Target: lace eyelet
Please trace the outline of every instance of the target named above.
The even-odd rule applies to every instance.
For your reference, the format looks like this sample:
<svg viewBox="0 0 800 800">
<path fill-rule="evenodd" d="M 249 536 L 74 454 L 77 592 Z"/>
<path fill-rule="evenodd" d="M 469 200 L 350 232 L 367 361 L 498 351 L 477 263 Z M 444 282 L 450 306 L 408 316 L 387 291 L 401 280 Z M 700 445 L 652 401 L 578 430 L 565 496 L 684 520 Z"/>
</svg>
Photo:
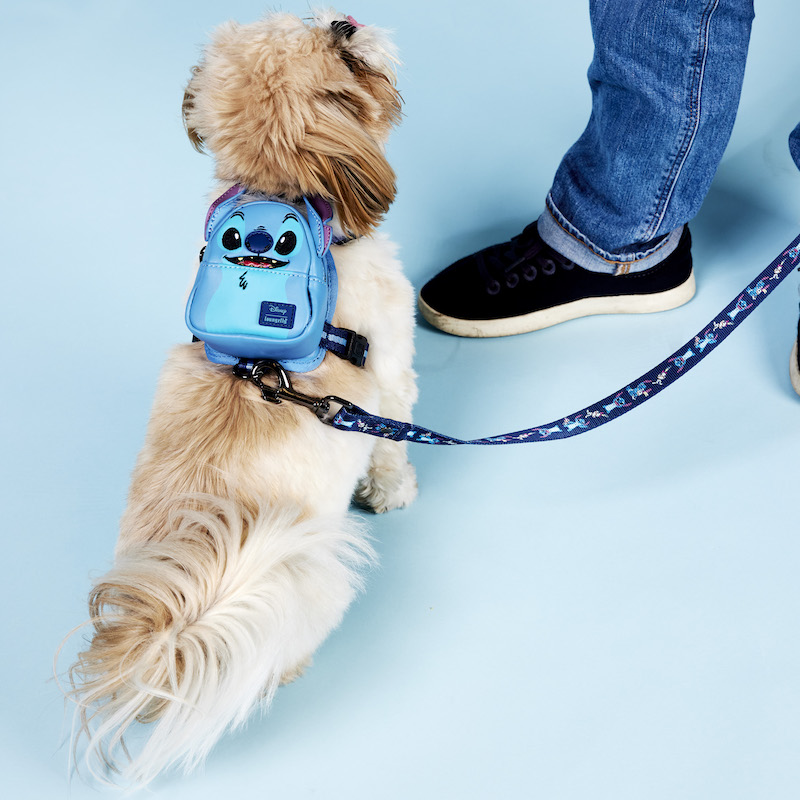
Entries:
<svg viewBox="0 0 800 800">
<path fill-rule="evenodd" d="M 575 265 L 573 261 L 567 261 L 562 264 L 563 269 L 568 270 L 568 271 L 573 269 Z"/>
<path fill-rule="evenodd" d="M 513 289 L 519 282 L 519 276 L 515 273 L 512 272 L 507 275 L 505 281 L 507 288 Z"/>
<path fill-rule="evenodd" d="M 537 270 L 535 266 L 531 264 L 524 266 L 522 273 L 525 280 L 529 281 L 533 281 L 537 276 Z"/>
<path fill-rule="evenodd" d="M 495 295 L 500 292 L 501 286 L 499 282 L 494 279 L 492 282 L 486 285 L 486 292 L 491 295 Z"/>
<path fill-rule="evenodd" d="M 545 259 L 542 263 L 542 271 L 546 276 L 551 276 L 555 273 L 556 269 L 556 265 L 553 261 L 549 259 Z"/>
</svg>

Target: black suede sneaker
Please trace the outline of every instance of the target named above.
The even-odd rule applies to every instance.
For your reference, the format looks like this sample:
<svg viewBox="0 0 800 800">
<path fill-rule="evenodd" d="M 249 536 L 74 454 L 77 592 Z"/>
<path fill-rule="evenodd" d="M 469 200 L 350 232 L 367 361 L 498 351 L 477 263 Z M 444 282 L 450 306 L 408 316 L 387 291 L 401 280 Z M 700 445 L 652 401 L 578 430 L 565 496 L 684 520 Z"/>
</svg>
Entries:
<svg viewBox="0 0 800 800">
<path fill-rule="evenodd" d="M 421 289 L 418 302 L 423 317 L 433 326 L 451 334 L 470 337 L 489 337 L 511 335 L 542 329 L 571 319 L 595 314 L 644 313 L 668 310 L 688 302 L 696 292 L 692 267 L 690 234 L 687 226 L 676 249 L 664 260 L 647 270 L 619 275 L 595 272 L 582 268 L 550 248 L 540 237 L 535 221 L 509 242 L 492 246 L 459 260 L 438 274 Z"/>
</svg>

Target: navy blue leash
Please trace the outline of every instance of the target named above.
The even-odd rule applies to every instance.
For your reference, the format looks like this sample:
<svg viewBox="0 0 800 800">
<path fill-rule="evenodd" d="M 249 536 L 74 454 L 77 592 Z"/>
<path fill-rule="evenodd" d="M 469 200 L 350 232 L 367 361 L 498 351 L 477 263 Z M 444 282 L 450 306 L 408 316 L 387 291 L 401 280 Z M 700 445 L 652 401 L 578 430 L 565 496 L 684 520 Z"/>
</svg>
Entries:
<svg viewBox="0 0 800 800">
<path fill-rule="evenodd" d="M 398 441 L 410 441 L 428 444 L 461 444 L 484 445 L 511 444 L 569 438 L 595 429 L 641 405 L 674 383 L 714 350 L 753 312 L 793 269 L 800 259 L 800 235 L 773 262 L 700 332 L 669 357 L 625 387 L 601 400 L 568 416 L 546 424 L 511 433 L 471 440 L 456 439 L 419 426 L 374 415 L 352 405 L 345 406 L 334 415 L 329 424 L 340 430 L 355 431 Z"/>
<path fill-rule="evenodd" d="M 465 444 L 480 445 L 516 444 L 568 438 L 585 433 L 618 418 L 644 403 L 674 383 L 714 350 L 754 311 L 791 272 L 800 259 L 800 234 L 780 255 L 700 332 L 666 359 L 625 387 L 601 400 L 568 416 L 543 425 L 501 435 L 469 440 L 457 439 L 420 426 L 374 415 L 339 397 L 310 398 L 293 391 L 287 372 L 276 363 L 269 361 L 258 362 L 250 371 L 236 371 L 237 375 L 256 384 L 265 400 L 276 403 L 286 400 L 305 406 L 314 412 L 320 420 L 342 431 L 354 431 L 392 440 L 445 445 Z M 260 378 L 267 370 L 276 373 L 279 383 L 277 388 L 266 386 Z M 337 412 L 332 411 L 332 403 L 341 406 Z"/>
</svg>

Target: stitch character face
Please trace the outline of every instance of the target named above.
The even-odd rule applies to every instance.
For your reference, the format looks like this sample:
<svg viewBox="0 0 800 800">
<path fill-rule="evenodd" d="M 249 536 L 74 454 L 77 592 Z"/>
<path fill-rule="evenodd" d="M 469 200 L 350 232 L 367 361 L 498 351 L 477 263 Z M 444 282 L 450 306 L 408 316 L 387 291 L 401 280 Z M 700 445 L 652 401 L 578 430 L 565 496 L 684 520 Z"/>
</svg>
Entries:
<svg viewBox="0 0 800 800">
<path fill-rule="evenodd" d="M 278 208 L 265 203 L 250 203 L 236 208 L 215 230 L 208 244 L 205 256 L 207 260 L 244 268 L 274 269 L 291 266 L 292 260 L 303 264 L 310 254 L 304 228 L 300 221 L 300 213 L 287 211 L 286 207 Z"/>
</svg>

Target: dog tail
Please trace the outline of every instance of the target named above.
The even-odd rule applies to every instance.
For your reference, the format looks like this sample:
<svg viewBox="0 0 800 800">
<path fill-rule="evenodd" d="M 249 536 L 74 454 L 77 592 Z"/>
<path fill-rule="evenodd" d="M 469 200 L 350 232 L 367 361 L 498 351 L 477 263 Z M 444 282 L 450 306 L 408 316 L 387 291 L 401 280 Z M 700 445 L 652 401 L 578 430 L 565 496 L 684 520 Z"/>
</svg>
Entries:
<svg viewBox="0 0 800 800">
<path fill-rule="evenodd" d="M 96 583 L 89 597 L 93 638 L 70 670 L 71 698 L 77 703 L 73 755 L 84 742 L 83 762 L 94 777 L 109 783 L 109 772 L 128 784 L 145 785 L 166 768 L 177 766 L 190 771 L 201 763 L 222 734 L 243 724 L 255 708 L 266 710 L 279 684 L 298 675 L 316 647 L 337 624 L 362 583 L 362 572 L 375 556 L 358 522 L 349 515 L 304 520 L 287 514 L 266 511 L 243 517 L 239 504 L 203 495 L 171 518 L 170 533 L 162 540 L 142 543 L 118 553 L 114 568 Z M 135 752 L 125 740 L 135 723 L 148 723 L 149 736 Z"/>
</svg>

